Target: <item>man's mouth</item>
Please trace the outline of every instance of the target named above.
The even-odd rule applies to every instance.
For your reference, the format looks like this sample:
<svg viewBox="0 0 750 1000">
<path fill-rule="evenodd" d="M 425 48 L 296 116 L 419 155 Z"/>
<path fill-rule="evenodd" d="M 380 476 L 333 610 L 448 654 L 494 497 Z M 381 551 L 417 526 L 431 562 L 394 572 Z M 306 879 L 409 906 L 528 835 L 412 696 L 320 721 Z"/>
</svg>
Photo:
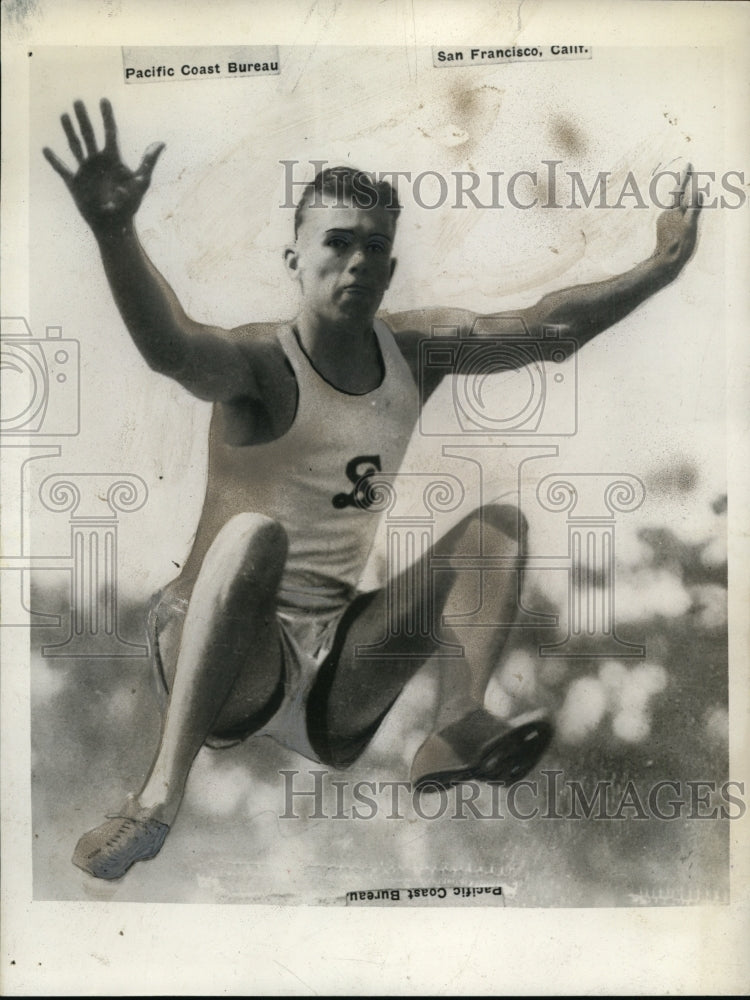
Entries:
<svg viewBox="0 0 750 1000">
<path fill-rule="evenodd" d="M 369 286 L 357 283 L 353 283 L 342 288 L 344 293 L 350 293 L 356 295 L 362 295 L 371 294 L 371 290 Z"/>
</svg>

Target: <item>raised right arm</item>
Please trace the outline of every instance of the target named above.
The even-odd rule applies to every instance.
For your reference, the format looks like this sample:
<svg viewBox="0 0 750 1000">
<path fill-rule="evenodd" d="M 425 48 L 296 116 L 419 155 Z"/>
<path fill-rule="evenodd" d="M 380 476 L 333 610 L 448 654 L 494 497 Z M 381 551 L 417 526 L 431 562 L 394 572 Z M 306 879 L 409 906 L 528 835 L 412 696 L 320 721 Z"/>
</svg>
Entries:
<svg viewBox="0 0 750 1000">
<path fill-rule="evenodd" d="M 115 122 L 110 102 L 102 99 L 101 108 L 105 131 L 105 145 L 98 151 L 93 129 L 83 102 L 77 101 L 74 106 L 83 146 L 67 113 L 61 119 L 71 152 L 79 165 L 75 174 L 47 147 L 43 154 L 63 180 L 97 241 L 108 281 L 122 318 L 139 350 L 151 369 L 172 377 L 201 399 L 226 402 L 237 398 L 261 399 L 251 359 L 253 351 L 241 348 L 227 331 L 193 321 L 185 312 L 173 291 L 146 255 L 135 230 L 134 216 L 149 185 L 156 162 L 164 146 L 160 142 L 149 147 L 136 171 L 129 170 L 120 158 Z"/>
</svg>

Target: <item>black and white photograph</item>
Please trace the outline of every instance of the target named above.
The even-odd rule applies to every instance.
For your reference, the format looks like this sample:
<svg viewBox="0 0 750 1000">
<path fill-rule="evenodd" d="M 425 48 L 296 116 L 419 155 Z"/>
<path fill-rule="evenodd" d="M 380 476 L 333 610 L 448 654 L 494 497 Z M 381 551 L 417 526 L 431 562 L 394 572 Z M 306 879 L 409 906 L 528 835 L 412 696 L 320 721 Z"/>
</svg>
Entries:
<svg viewBox="0 0 750 1000">
<path fill-rule="evenodd" d="M 183 4 L 184 24 L 141 3 L 5 3 L 2 358 L 2 583 L 5 913 L 27 913 L 3 936 L 3 991 L 190 992 L 197 983 L 227 992 L 731 992 L 747 984 L 747 964 L 724 929 L 716 975 L 707 949 L 691 962 L 677 952 L 708 925 L 747 929 L 747 70 L 739 40 L 750 28 L 747 5 L 650 3 Z M 185 969 L 169 968 L 165 953 L 130 967 L 126 949 L 146 948 L 145 924 L 129 940 L 125 914 L 143 913 L 152 933 L 178 937 Z M 318 927 L 346 928 L 348 965 L 294 945 Z M 578 967 L 546 979 L 549 956 L 537 964 L 529 927 L 578 955 Z M 47 914 L 64 972 L 45 969 L 46 953 L 28 935 L 34 912 Z M 644 963 L 642 976 L 613 972 L 603 953 L 617 937 Z M 66 914 L 79 912 L 101 941 L 75 961 Z M 260 926 L 254 959 L 230 956 L 230 936 Z M 222 966 L 188 949 L 190 934 L 216 936 Z M 507 937 L 517 955 L 493 971 L 494 941 Z M 269 957 L 273 932 L 285 942 L 284 964 Z M 462 956 L 441 971 L 431 947 Z M 675 944 L 667 961 L 643 941 Z"/>
</svg>

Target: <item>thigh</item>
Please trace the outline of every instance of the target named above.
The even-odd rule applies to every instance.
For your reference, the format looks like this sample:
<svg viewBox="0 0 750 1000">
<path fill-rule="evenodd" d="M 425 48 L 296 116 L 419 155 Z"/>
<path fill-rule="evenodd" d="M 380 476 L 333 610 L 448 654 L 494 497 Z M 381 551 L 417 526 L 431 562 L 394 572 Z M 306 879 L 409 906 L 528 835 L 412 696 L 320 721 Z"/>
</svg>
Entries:
<svg viewBox="0 0 750 1000">
<path fill-rule="evenodd" d="M 442 628 L 440 623 L 453 573 L 440 573 L 428 600 L 414 581 L 424 577 L 418 565 L 415 573 L 406 572 L 396 581 L 404 600 L 394 601 L 392 587 L 358 596 L 343 616 L 331 651 L 322 665 L 308 699 L 307 720 L 310 742 L 322 761 L 337 767 L 349 766 L 362 753 L 405 686 L 414 674 L 433 653 L 439 643 L 452 641 L 450 631 Z M 414 620 L 426 621 L 425 615 L 431 617 L 431 627 L 413 629 Z"/>
<path fill-rule="evenodd" d="M 359 596 L 344 615 L 332 649 L 320 671 L 308 703 L 308 725 L 311 741 L 321 758 L 338 765 L 350 764 L 363 750 L 411 677 L 438 650 L 449 655 L 452 648 L 458 656 L 463 647 L 454 630 L 443 622 L 447 612 L 460 614 L 475 597 L 476 584 L 466 587 L 466 581 L 476 573 L 461 573 L 450 567 L 435 570 L 431 565 L 432 555 L 516 555 L 525 535 L 525 521 L 515 506 L 490 505 L 465 518 L 440 540 L 436 547 L 395 578 L 385 589 Z"/>
<path fill-rule="evenodd" d="M 280 628 L 273 608 L 248 628 L 253 627 L 252 654 L 247 656 L 237 675 L 233 686 L 212 728 L 214 733 L 223 736 L 246 736 L 264 724 L 279 707 L 284 694 L 284 655 Z M 162 684 L 167 694 L 171 691 L 177 670 L 185 622 L 190 609 L 189 592 L 184 586 L 178 589 L 166 588 L 155 604 L 151 614 L 154 655 Z M 200 614 L 199 609 L 193 608 L 190 613 Z"/>
</svg>

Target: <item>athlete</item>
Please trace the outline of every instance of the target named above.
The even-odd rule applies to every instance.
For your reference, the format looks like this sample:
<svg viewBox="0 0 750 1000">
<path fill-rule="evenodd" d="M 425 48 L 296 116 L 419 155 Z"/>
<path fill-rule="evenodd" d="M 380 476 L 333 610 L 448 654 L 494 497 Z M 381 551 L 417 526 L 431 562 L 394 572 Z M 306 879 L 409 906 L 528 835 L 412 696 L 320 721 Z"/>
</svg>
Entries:
<svg viewBox="0 0 750 1000">
<path fill-rule="evenodd" d="M 457 327 L 462 337 L 477 336 L 474 313 L 455 309 L 423 309 L 381 318 L 377 313 L 396 266 L 393 250 L 399 206 L 391 185 L 349 168 L 325 169 L 305 188 L 295 215 L 295 240 L 283 253 L 289 275 L 299 284 L 301 306 L 294 322 L 252 323 L 228 331 L 190 319 L 139 243 L 133 221 L 164 145 L 151 145 L 133 172 L 121 160 L 112 107 L 101 100 L 105 142 L 101 150 L 83 102 L 74 103 L 78 132 L 67 114 L 61 120 L 77 168 L 72 172 L 49 148 L 43 154 L 63 180 L 97 240 L 108 282 L 127 329 L 150 368 L 176 380 L 196 397 L 213 403 L 206 496 L 193 548 L 180 576 L 161 593 L 152 610 L 155 659 L 167 697 L 161 739 L 146 782 L 110 820 L 80 838 L 73 862 L 97 878 L 119 879 L 134 862 L 155 856 L 175 820 L 193 760 L 201 746 L 230 747 L 252 734 L 267 733 L 317 761 L 343 768 L 358 758 L 409 679 L 430 655 L 429 647 L 416 657 L 395 639 L 382 645 L 386 623 L 428 612 L 435 636 L 464 648 L 464 654 L 451 659 L 436 729 L 417 752 L 411 770 L 415 787 L 446 787 L 469 778 L 513 782 L 533 767 L 550 741 L 551 725 L 541 717 L 508 725 L 483 709 L 484 693 L 508 635 L 508 627 L 446 628 L 443 617 L 466 610 L 472 575 L 449 569 L 430 575 L 426 556 L 391 586 L 400 599 L 390 606 L 385 589 L 359 593 L 357 587 L 377 526 L 370 487 L 377 472 L 397 473 L 420 409 L 445 371 L 418 380 L 419 345 L 437 325 Z M 566 327 L 566 339 L 580 347 L 674 279 L 694 252 L 701 199 L 694 194 L 689 167 L 675 193 L 675 206 L 659 215 L 653 255 L 621 276 L 547 295 L 536 306 L 512 313 L 537 338 L 549 324 Z M 440 542 L 441 554 L 472 554 L 479 528 L 486 554 L 521 559 L 526 521 L 514 505 L 486 506 L 457 524 Z M 508 572 L 508 582 L 482 595 L 491 622 L 511 622 L 516 609 L 518 579 Z M 360 655 L 367 646 L 383 655 Z"/>
</svg>

